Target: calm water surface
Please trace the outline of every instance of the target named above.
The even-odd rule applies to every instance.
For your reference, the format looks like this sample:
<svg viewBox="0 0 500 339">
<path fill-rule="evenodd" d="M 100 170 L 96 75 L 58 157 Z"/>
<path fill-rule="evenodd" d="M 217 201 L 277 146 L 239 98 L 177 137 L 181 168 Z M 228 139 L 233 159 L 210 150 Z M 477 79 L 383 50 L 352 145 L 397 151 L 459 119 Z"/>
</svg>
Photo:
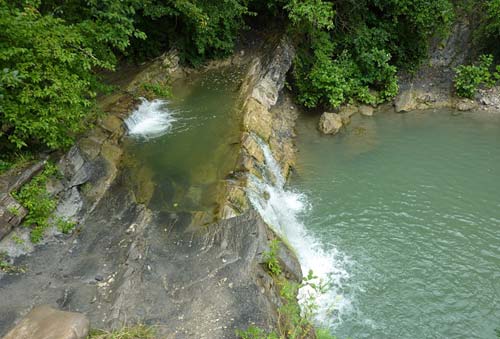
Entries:
<svg viewBox="0 0 500 339">
<path fill-rule="evenodd" d="M 182 211 L 186 212 L 205 211 L 212 211 L 216 206 L 217 193 L 221 185 L 221 181 L 235 165 L 238 147 L 240 116 L 234 108 L 242 75 L 240 69 L 232 67 L 212 70 L 184 79 L 173 84 L 173 98 L 166 103 L 164 109 L 168 111 L 171 126 L 162 136 L 155 138 L 129 137 L 127 141 L 128 156 L 140 165 L 139 173 L 146 173 L 152 177 L 146 180 L 154 182 L 155 187 L 151 207 L 156 211 Z"/>
<path fill-rule="evenodd" d="M 310 233 L 318 239 L 325 250 L 334 250 L 341 254 L 343 267 L 349 275 L 341 281 L 338 292 L 349 306 L 341 314 L 331 313 L 329 324 L 338 338 L 496 338 L 494 330 L 500 328 L 500 117 L 483 113 L 454 115 L 450 111 L 403 114 L 381 114 L 373 118 L 358 117 L 348 130 L 335 137 L 321 136 L 316 130 L 317 117 L 302 116 L 299 122 L 298 154 L 298 168 L 289 189 L 306 194 L 309 208 L 300 216 Z"/>
</svg>

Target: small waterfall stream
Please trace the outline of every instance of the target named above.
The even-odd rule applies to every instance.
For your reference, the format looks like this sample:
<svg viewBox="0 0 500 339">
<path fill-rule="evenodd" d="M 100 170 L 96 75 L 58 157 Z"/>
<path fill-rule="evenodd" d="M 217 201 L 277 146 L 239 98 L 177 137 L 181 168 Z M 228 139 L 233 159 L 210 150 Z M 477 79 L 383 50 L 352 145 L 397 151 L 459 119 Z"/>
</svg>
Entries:
<svg viewBox="0 0 500 339">
<path fill-rule="evenodd" d="M 142 97 L 142 102 L 125 121 L 129 135 L 134 137 L 148 140 L 154 138 L 156 138 L 168 133 L 176 119 L 173 112 L 167 108 L 167 100 L 157 99 L 150 101 Z"/>
<path fill-rule="evenodd" d="M 268 224 L 281 236 L 288 241 L 296 252 L 305 276 L 311 270 L 318 280 L 332 285 L 325 294 L 318 294 L 310 288 L 302 288 L 299 294 L 299 299 L 303 304 L 311 296 L 315 299 L 318 309 L 316 320 L 321 324 L 332 324 L 332 318 L 338 318 L 349 306 L 349 300 L 338 294 L 343 281 L 348 278 L 348 273 L 344 268 L 346 264 L 344 257 L 335 251 L 325 251 L 318 242 L 307 230 L 301 218 L 301 214 L 308 208 L 307 196 L 303 193 L 285 189 L 286 180 L 268 145 L 258 137 L 254 136 L 262 150 L 265 158 L 265 167 L 261 169 L 262 179 L 252 174 L 249 179 L 248 195 L 252 204 Z"/>
</svg>

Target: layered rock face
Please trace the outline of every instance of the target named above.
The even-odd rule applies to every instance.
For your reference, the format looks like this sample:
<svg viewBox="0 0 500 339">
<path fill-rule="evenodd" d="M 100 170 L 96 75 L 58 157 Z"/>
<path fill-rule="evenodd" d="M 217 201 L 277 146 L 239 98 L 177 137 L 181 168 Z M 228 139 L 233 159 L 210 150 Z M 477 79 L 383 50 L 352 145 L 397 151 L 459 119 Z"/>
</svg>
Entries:
<svg viewBox="0 0 500 339">
<path fill-rule="evenodd" d="M 293 140 L 295 123 L 297 114 L 290 99 L 286 95 L 280 96 L 285 83 L 286 75 L 291 66 L 295 53 L 294 49 L 287 39 L 282 39 L 272 51 L 266 56 L 257 56 L 251 62 L 249 70 L 240 91 L 240 101 L 243 117 L 243 130 L 241 140 L 241 148 L 237 166 L 233 174 L 233 180 L 228 180 L 226 194 L 221 201 L 221 218 L 228 218 L 247 211 L 250 207 L 245 193 L 247 176 L 251 174 L 258 175 L 258 166 L 265 166 L 262 150 L 258 144 L 259 140 L 269 144 L 275 157 L 279 163 L 286 177 L 294 163 L 295 155 Z"/>
<path fill-rule="evenodd" d="M 227 219 L 206 227 L 192 227 L 196 216 L 185 213 L 154 212 L 138 202 L 144 200 L 131 188 L 129 174 L 121 171 L 120 160 L 123 152 L 120 141 L 125 132 L 121 120 L 135 102 L 129 95 L 107 98 L 102 104 L 110 114 L 100 125 L 77 143 L 57 164 L 64 175 L 60 183 L 53 183 L 54 193 L 61 197 L 57 213 L 79 222 L 78 230 L 70 237 L 51 237 L 30 256 L 20 256 L 15 263 L 26 268 L 24 275 L 0 275 L 2 294 L 0 301 L 0 336 L 6 334 L 17 323 L 22 327 L 21 317 L 36 305 L 45 304 L 61 309 L 86 314 L 94 328 L 118 328 L 136 322 L 156 325 L 161 338 L 235 338 L 235 329 L 246 329 L 252 322 L 263 328 L 272 328 L 277 322 L 277 308 L 281 301 L 277 287 L 264 266 L 263 253 L 269 250 L 269 241 L 277 237 L 256 213 L 251 210 L 246 194 L 246 177 L 257 166 L 264 166 L 264 158 L 256 138 L 268 141 L 285 174 L 289 171 L 294 159 L 293 130 L 296 114 L 290 101 L 278 98 L 293 57 L 293 48 L 284 40 L 266 56 L 251 56 L 248 78 L 242 86 L 240 103 L 243 125 L 240 160 L 237 167 L 227 181 L 220 214 Z M 277 257 L 287 278 L 299 282 L 303 276 L 294 253 L 283 245 Z"/>
</svg>

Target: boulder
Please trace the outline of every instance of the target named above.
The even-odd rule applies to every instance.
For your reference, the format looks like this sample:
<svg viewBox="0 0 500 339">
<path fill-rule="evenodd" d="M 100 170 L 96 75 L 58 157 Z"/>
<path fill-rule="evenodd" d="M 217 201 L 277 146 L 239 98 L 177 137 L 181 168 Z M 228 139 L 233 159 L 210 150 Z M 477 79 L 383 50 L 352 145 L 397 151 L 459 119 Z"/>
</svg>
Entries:
<svg viewBox="0 0 500 339">
<path fill-rule="evenodd" d="M 33 308 L 3 339 L 85 339 L 88 335 L 90 324 L 88 319 L 82 314 L 57 310 L 47 305 L 44 305 Z"/>
<path fill-rule="evenodd" d="M 358 107 L 357 107 L 354 105 L 348 104 L 343 106 L 339 109 L 339 113 L 338 113 L 341 117 L 343 125 L 346 125 L 350 123 L 351 119 L 351 118 L 354 114 L 358 113 Z"/>
<path fill-rule="evenodd" d="M 401 91 L 395 100 L 395 108 L 396 112 L 406 112 L 410 111 L 415 110 L 417 106 L 417 102 L 415 96 L 415 94 L 412 87 L 410 89 L 403 91 Z"/>
<path fill-rule="evenodd" d="M 456 107 L 459 111 L 468 111 L 479 108 L 478 107 L 478 105 L 476 101 L 468 99 L 462 99 L 457 102 Z"/>
<path fill-rule="evenodd" d="M 322 114 L 322 115 L 319 122 L 319 129 L 322 133 L 327 134 L 337 134 L 340 130 L 343 125 L 341 116 L 339 114 L 335 113 L 330 113 L 326 112 Z"/>
<path fill-rule="evenodd" d="M 359 111 L 361 115 L 369 117 L 373 116 L 374 112 L 374 108 L 371 106 L 366 105 L 362 105 L 359 107 Z"/>
</svg>

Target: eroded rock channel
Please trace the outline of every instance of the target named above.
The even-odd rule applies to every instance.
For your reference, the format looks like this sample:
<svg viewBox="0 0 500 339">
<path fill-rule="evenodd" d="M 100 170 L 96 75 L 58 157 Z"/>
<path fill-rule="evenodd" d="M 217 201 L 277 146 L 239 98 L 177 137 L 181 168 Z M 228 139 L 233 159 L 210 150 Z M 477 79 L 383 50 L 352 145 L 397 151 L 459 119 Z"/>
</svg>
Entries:
<svg viewBox="0 0 500 339">
<path fill-rule="evenodd" d="M 203 72 L 231 68 L 238 70 L 238 79 L 231 83 L 233 102 L 229 111 L 233 120 L 227 124 L 228 133 L 222 136 L 220 148 L 207 155 L 209 145 L 200 153 L 209 163 L 188 178 L 175 176 L 176 171 L 142 166 L 140 156 L 148 156 L 147 147 L 127 138 L 123 121 L 140 102 L 127 92 L 102 99 L 102 105 L 109 114 L 98 127 L 78 142 L 58 163 L 63 176 L 54 186 L 54 194 L 60 197 L 56 213 L 78 220 L 78 227 L 70 237 L 53 231 L 42 244 L 32 248 L 20 248 L 13 242 L 24 233 L 16 229 L 2 240 L 0 247 L 16 258 L 15 264 L 26 269 L 24 274 L 0 274 L 0 336 L 4 334 L 36 305 L 48 304 L 56 308 L 86 314 L 94 328 L 115 328 L 138 322 L 157 326 L 160 336 L 168 338 L 235 338 L 235 331 L 254 323 L 266 329 L 275 325 L 280 298 L 273 280 L 263 265 L 262 255 L 276 236 L 251 207 L 246 194 L 248 176 L 266 165 L 257 141 L 263 140 L 270 146 L 286 177 L 294 158 L 292 138 L 296 115 L 287 99 L 278 99 L 294 54 L 293 49 L 283 39 L 266 53 L 246 55 L 244 50 L 228 61 L 208 66 Z M 161 165 L 178 165 L 193 144 L 205 142 L 196 132 L 183 141 L 185 147 L 173 155 L 176 138 L 163 145 L 167 160 L 163 163 L 157 149 L 148 154 Z M 300 265 L 292 252 L 282 244 L 278 255 L 287 278 L 297 281 L 301 279 Z M 131 89 L 141 77 L 158 77 L 154 65 L 145 69 L 126 86 Z M 183 79 L 199 75 L 185 72 L 174 67 L 172 76 Z M 218 107 L 215 100 L 211 109 Z"/>
</svg>

